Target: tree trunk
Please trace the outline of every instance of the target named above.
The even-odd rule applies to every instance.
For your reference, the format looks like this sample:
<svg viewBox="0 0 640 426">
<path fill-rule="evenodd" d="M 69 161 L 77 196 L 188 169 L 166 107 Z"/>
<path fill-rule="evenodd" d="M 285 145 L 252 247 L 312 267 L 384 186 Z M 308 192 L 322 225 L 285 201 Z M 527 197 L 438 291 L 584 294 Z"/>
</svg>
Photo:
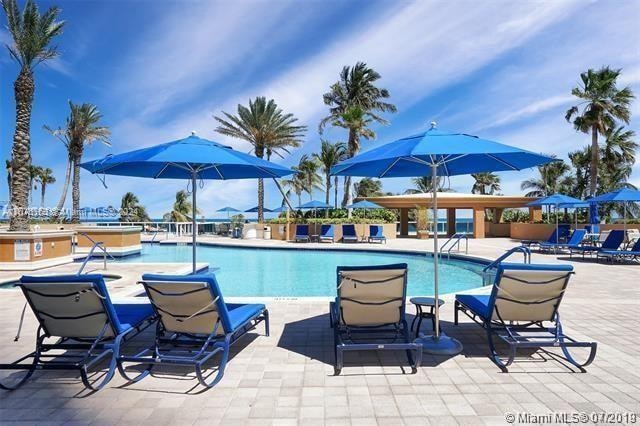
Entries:
<svg viewBox="0 0 640 426">
<path fill-rule="evenodd" d="M 12 184 L 10 204 L 12 209 L 10 216 L 9 231 L 29 231 L 28 214 L 27 210 L 30 178 L 31 154 L 30 147 L 30 121 L 35 85 L 30 67 L 23 67 L 20 72 L 14 84 L 14 92 L 16 104 L 16 127 L 13 140 L 12 153 Z"/>
<path fill-rule="evenodd" d="M 79 213 L 80 205 L 80 191 L 79 187 L 80 177 L 80 170 L 81 154 L 79 154 L 74 157 L 73 164 L 72 196 L 72 212 L 71 223 L 80 223 L 80 217 Z"/>
<path fill-rule="evenodd" d="M 590 194 L 592 197 L 596 195 L 597 187 L 598 167 L 599 157 L 598 134 L 597 128 L 594 125 L 591 130 L 592 141 L 591 144 L 591 150 L 590 173 Z"/>
<path fill-rule="evenodd" d="M 40 206 L 41 208 L 44 207 L 45 194 L 46 190 L 46 185 L 43 181 L 41 184 L 41 199 Z"/>
<path fill-rule="evenodd" d="M 337 209 L 338 207 L 338 192 L 339 182 L 339 178 L 340 177 L 336 176 L 334 178 L 334 208 Z"/>
<path fill-rule="evenodd" d="M 356 133 L 353 129 L 349 129 L 349 133 L 347 151 L 347 157 L 350 158 L 354 157 L 357 153 L 358 141 L 358 137 Z M 343 208 L 352 203 L 351 184 L 351 177 L 347 175 L 345 179 L 344 194 L 342 204 Z M 351 210 L 349 210 L 348 217 L 351 218 Z"/>
<path fill-rule="evenodd" d="M 54 213 L 54 220 L 58 220 L 61 212 L 64 207 L 64 205 L 68 191 L 69 185 L 70 185 L 72 164 L 73 163 L 70 153 L 69 156 L 66 171 L 64 184 L 63 187 L 62 192 Z"/>
<path fill-rule="evenodd" d="M 330 172 L 326 172 L 326 192 L 325 203 L 330 206 L 329 202 L 330 204 L 331 177 Z M 329 210 L 325 208 L 325 218 L 329 218 Z"/>
<path fill-rule="evenodd" d="M 264 181 L 261 177 L 258 181 L 258 210 L 257 219 L 258 223 L 264 223 Z M 255 147 L 255 153 L 256 157 L 260 158 L 264 158 L 264 144 L 257 143 Z"/>
</svg>

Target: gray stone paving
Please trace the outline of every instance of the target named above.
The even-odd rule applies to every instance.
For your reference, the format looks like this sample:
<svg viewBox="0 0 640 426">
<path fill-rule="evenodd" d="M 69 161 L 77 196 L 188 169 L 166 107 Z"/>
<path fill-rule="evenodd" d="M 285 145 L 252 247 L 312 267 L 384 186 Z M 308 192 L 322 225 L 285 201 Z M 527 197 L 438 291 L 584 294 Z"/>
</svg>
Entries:
<svg viewBox="0 0 640 426">
<path fill-rule="evenodd" d="M 79 380 L 73 373 L 35 374 L 33 379 L 17 392 L 0 392 L 0 422 L 80 424 L 361 424 L 435 424 L 505 424 L 505 413 L 526 412 L 539 415 L 551 412 L 640 412 L 640 358 L 637 343 L 640 338 L 638 327 L 640 265 L 610 265 L 573 261 L 576 270 L 561 309 L 566 332 L 577 338 L 598 341 L 598 357 L 585 373 L 574 373 L 559 360 L 547 354 L 536 353 L 518 360 L 508 374 L 501 373 L 488 358 L 484 332 L 465 318 L 459 327 L 452 326 L 453 313 L 450 296 L 442 309 L 443 329 L 464 343 L 464 353 L 451 358 L 425 356 L 417 375 L 403 374 L 404 359 L 398 355 L 351 354 L 341 376 L 333 376 L 332 333 L 328 326 L 326 300 L 267 300 L 272 320 L 271 337 L 262 336 L 262 327 L 238 344 L 228 365 L 224 379 L 213 389 L 200 393 L 193 375 L 185 372 L 160 373 L 137 384 L 123 387 L 124 381 L 116 376 L 104 390 L 84 398 Z M 6 362 L 32 349 L 36 320 L 28 314 L 20 342 L 13 341 L 23 300 L 20 292 L 2 290 L 0 294 L 0 362 Z M 494 258 L 515 243 L 505 239 L 471 240 L 470 255 Z M 386 248 L 423 249 L 430 243 L 416 240 L 394 240 Z M 534 262 L 566 262 L 565 256 L 534 255 Z M 143 267 L 129 265 L 132 282 Z M 126 285 L 117 291 L 120 295 L 131 294 L 131 286 Z M 145 333 L 137 342 L 142 344 L 149 336 Z"/>
</svg>

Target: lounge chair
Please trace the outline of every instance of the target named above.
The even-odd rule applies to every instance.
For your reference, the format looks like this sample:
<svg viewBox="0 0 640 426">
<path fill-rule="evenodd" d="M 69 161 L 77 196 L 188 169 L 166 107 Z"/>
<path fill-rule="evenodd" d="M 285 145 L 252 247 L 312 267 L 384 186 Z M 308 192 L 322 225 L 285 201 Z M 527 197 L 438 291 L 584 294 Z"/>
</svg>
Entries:
<svg viewBox="0 0 640 426">
<path fill-rule="evenodd" d="M 346 224 L 342 225 L 342 230 L 343 234 L 342 241 L 343 243 L 350 242 L 358 242 L 358 237 L 356 233 L 355 226 L 352 224 Z"/>
<path fill-rule="evenodd" d="M 507 372 L 507 368 L 514 360 L 518 349 L 560 347 L 568 362 L 584 371 L 583 367 L 589 365 L 595 358 L 597 343 L 576 341 L 564 334 L 558 310 L 570 277 L 574 273 L 571 265 L 517 264 L 503 263 L 498 266 L 498 271 L 490 295 L 457 295 L 454 307 L 454 321 L 457 326 L 459 311 L 467 315 L 486 330 L 492 360 L 502 371 Z M 589 347 L 590 351 L 586 362 L 580 363 L 570 353 L 568 348 Z M 510 348 L 506 359 L 498 355 L 493 337 L 497 337 Z M 544 322 L 552 322 L 552 327 L 544 327 Z"/>
<path fill-rule="evenodd" d="M 14 378 L 13 383 L 0 383 L 0 388 L 10 390 L 16 389 L 27 381 L 36 370 L 77 370 L 83 383 L 90 390 L 97 391 L 104 387 L 114 375 L 122 344 L 152 323 L 154 318 L 154 313 L 150 303 L 112 303 L 102 275 L 91 275 L 29 276 L 23 276 L 17 285 L 22 291 L 39 324 L 37 332 L 35 351 L 9 364 L 0 364 L 0 370 L 26 370 L 26 374 Z M 25 304 L 20 322 L 21 328 L 26 308 Z M 103 373 L 99 373 L 105 363 L 107 370 Z M 19 339 L 20 329 L 15 340 Z M 53 342 L 47 341 L 58 338 Z"/>
<path fill-rule="evenodd" d="M 330 224 L 322 224 L 321 227 L 319 238 L 319 242 L 328 241 L 332 243 L 334 242 L 334 226 Z"/>
<path fill-rule="evenodd" d="M 524 246 L 529 247 L 546 243 L 555 244 L 560 243 L 560 240 L 558 236 L 559 234 L 559 227 L 558 229 L 554 229 L 553 231 L 545 241 L 535 240 L 522 240 L 521 243 Z"/>
<path fill-rule="evenodd" d="M 334 371 L 338 376 L 343 368 L 343 354 L 347 351 L 372 350 L 405 350 L 414 374 L 420 364 L 422 355 L 422 346 L 412 341 L 405 315 L 405 303 L 407 280 L 407 264 L 398 264 L 371 266 L 347 266 L 337 268 L 337 296 L 334 302 L 330 302 L 330 321 L 334 331 L 335 355 L 336 361 Z"/>
<path fill-rule="evenodd" d="M 576 229 L 566 243 L 551 243 L 547 242 L 539 244 L 539 250 L 548 252 L 553 250 L 555 253 L 559 249 L 566 249 L 577 248 L 581 247 L 582 242 L 588 232 L 584 229 Z"/>
<path fill-rule="evenodd" d="M 212 387 L 222 379 L 230 351 L 230 346 L 261 322 L 265 322 L 266 335 L 269 336 L 269 320 L 267 308 L 262 304 L 237 304 L 225 303 L 214 274 L 168 276 L 168 275 L 145 274 L 141 282 L 152 305 L 159 318 L 154 345 L 133 356 L 124 356 L 120 358 L 120 373 L 129 381 L 136 382 L 148 375 L 154 365 L 159 364 L 179 365 L 193 367 L 200 384 L 206 387 Z M 213 378 L 203 371 L 204 364 L 217 354 L 221 354 L 217 372 Z M 142 371 L 138 371 L 136 376 L 130 377 L 123 363 L 137 363 L 143 366 Z"/>
<path fill-rule="evenodd" d="M 570 248 L 570 256 L 571 258 L 574 252 L 581 253 L 584 259 L 585 254 L 597 254 L 602 251 L 618 250 L 624 239 L 624 231 L 620 230 L 611 230 L 606 238 L 603 242 L 601 246 L 586 245 Z"/>
<path fill-rule="evenodd" d="M 386 245 L 386 238 L 383 234 L 383 226 L 381 225 L 370 225 L 369 228 L 369 233 L 368 242 L 374 242 L 374 241 L 382 243 L 383 241 Z"/>
<path fill-rule="evenodd" d="M 294 237 L 294 241 L 297 242 L 310 242 L 309 229 L 309 225 L 307 224 L 297 224 L 296 227 L 296 232 Z"/>
<path fill-rule="evenodd" d="M 640 238 L 635 243 L 630 250 L 601 250 L 596 253 L 597 258 L 608 258 L 610 261 L 626 259 L 635 260 L 640 259 Z"/>
</svg>

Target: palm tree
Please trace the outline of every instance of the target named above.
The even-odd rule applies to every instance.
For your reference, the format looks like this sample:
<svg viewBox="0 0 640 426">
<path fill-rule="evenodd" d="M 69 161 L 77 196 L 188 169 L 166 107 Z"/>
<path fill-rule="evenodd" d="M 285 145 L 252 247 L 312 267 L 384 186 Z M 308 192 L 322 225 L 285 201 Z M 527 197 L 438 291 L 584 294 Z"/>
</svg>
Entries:
<svg viewBox="0 0 640 426">
<path fill-rule="evenodd" d="M 46 189 L 47 185 L 55 183 L 57 179 L 53 175 L 53 170 L 50 168 L 44 168 L 40 167 L 38 174 L 35 179 L 40 183 L 41 195 L 41 199 L 40 206 L 43 207 L 45 198 Z"/>
<path fill-rule="evenodd" d="M 388 124 L 387 120 L 378 115 L 379 112 L 396 112 L 396 106 L 383 100 L 390 97 L 388 90 L 383 88 L 379 88 L 374 84 L 381 78 L 380 74 L 362 62 L 357 62 L 353 67 L 344 66 L 340 74 L 339 80 L 330 87 L 330 91 L 323 95 L 324 103 L 329 106 L 329 115 L 320 122 L 319 128 L 320 134 L 327 124 L 348 129 L 349 133 L 347 147 L 347 157 L 351 158 L 357 154 L 360 148 L 360 138 L 371 139 L 376 135 L 367 127 L 373 122 Z M 343 207 L 351 203 L 351 178 L 347 176 L 345 180 L 345 193 L 342 203 Z"/>
<path fill-rule="evenodd" d="M 31 157 L 30 136 L 30 122 L 35 89 L 33 70 L 39 64 L 57 56 L 56 48 L 49 46 L 55 37 L 62 33 L 64 22 L 56 20 L 60 10 L 55 6 L 48 9 L 44 14 L 40 14 L 38 7 L 32 0 L 27 0 L 24 8 L 21 14 L 16 0 L 1 0 L 2 7 L 7 17 L 7 27 L 13 39 L 13 44 L 8 47 L 10 55 L 20 66 L 20 71 L 14 83 L 14 92 L 16 107 L 16 122 L 12 150 L 12 187 L 10 204 L 13 208 L 10 217 L 9 231 L 29 231 L 27 208 L 28 204 Z"/>
<path fill-rule="evenodd" d="M 136 195 L 131 192 L 127 192 L 122 198 L 121 203 L 121 216 L 119 220 L 122 222 L 142 222 L 149 221 L 149 217 L 147 213 L 145 208 L 139 202 L 139 200 Z"/>
<path fill-rule="evenodd" d="M 354 184 L 355 193 L 357 197 L 376 197 L 384 195 L 382 188 L 382 182 L 377 179 L 373 179 L 369 177 L 365 177 L 358 182 Z"/>
<path fill-rule="evenodd" d="M 188 222 L 192 220 L 191 216 L 192 214 L 192 205 L 189 199 L 189 194 L 185 190 L 181 190 L 176 193 L 176 199 L 173 205 L 172 211 L 164 215 L 165 220 L 173 222 Z M 196 214 L 200 214 L 200 210 L 196 209 Z"/>
<path fill-rule="evenodd" d="M 80 105 L 69 102 L 71 112 L 69 121 L 71 126 L 70 131 L 69 155 L 72 160 L 73 167 L 72 186 L 72 223 L 79 223 L 80 193 L 80 164 L 82 160 L 85 144 L 91 145 L 95 141 L 99 141 L 110 147 L 109 137 L 111 133 L 108 127 L 98 125 L 103 116 L 94 104 L 85 103 Z"/>
<path fill-rule="evenodd" d="M 12 191 L 12 162 L 9 160 L 5 160 L 7 176 L 8 192 L 9 196 L 9 200 L 11 200 L 12 196 L 11 197 Z"/>
<path fill-rule="evenodd" d="M 340 142 L 333 144 L 325 140 L 321 140 L 321 149 L 320 153 L 314 153 L 313 156 L 322 166 L 322 170 L 325 175 L 325 191 L 326 189 L 325 200 L 326 204 L 329 204 L 330 200 L 330 194 L 332 186 L 331 179 L 331 168 L 340 162 L 344 157 L 346 152 L 346 148 L 345 144 Z M 336 179 L 336 191 L 334 204 L 337 208 L 337 176 Z M 327 217 L 329 212 L 326 209 L 325 213 Z"/>
<path fill-rule="evenodd" d="M 561 161 L 555 161 L 542 166 L 537 166 L 539 177 L 528 179 L 521 183 L 521 190 L 529 190 L 529 192 L 524 195 L 527 197 L 544 197 L 558 193 L 560 193 L 563 185 L 563 181 L 567 178 L 567 174 L 570 170 L 570 168 L 565 162 L 560 160 Z"/>
<path fill-rule="evenodd" d="M 305 154 L 301 158 L 298 165 L 292 168 L 296 171 L 297 178 L 303 183 L 304 191 L 308 193 L 311 201 L 313 191 L 316 189 L 322 189 L 322 179 L 318 172 L 320 165 L 316 159 Z"/>
<path fill-rule="evenodd" d="M 615 168 L 622 164 L 634 165 L 635 161 L 635 153 L 638 148 L 638 144 L 633 140 L 635 136 L 635 132 L 631 130 L 626 130 L 623 125 L 615 128 L 608 128 L 605 133 L 605 143 L 601 153 L 602 161 L 607 168 Z"/>
<path fill-rule="evenodd" d="M 298 201 L 298 205 L 302 204 L 301 200 L 301 196 L 305 189 L 305 183 L 302 174 L 297 172 L 289 179 L 282 179 L 281 182 L 282 186 L 285 190 L 284 191 L 284 195 L 287 199 L 292 192 L 296 194 Z M 285 198 L 283 197 L 282 205 L 285 206 L 286 202 Z"/>
<path fill-rule="evenodd" d="M 409 188 L 405 190 L 404 194 L 411 194 L 428 193 L 433 191 L 432 176 L 426 176 L 413 178 L 411 180 L 415 187 L 416 188 Z M 444 188 L 445 178 L 442 176 L 438 176 L 437 180 L 437 184 L 438 192 L 454 192 L 451 188 Z"/>
<path fill-rule="evenodd" d="M 607 129 L 614 127 L 617 120 L 628 124 L 631 115 L 629 107 L 634 96 L 629 86 L 622 89 L 617 88 L 617 79 L 621 73 L 621 69 L 614 70 L 608 67 L 603 67 L 598 71 L 591 69 L 581 74 L 581 85 L 572 89 L 572 94 L 581 100 L 580 104 L 572 107 L 567 111 L 565 117 L 567 121 L 572 123 L 576 130 L 585 133 L 591 133 L 590 186 L 589 193 L 593 196 L 597 193 L 598 166 L 600 158 L 600 152 L 598 140 L 599 135 L 606 135 Z"/>
<path fill-rule="evenodd" d="M 500 177 L 493 173 L 490 172 L 486 173 L 479 173 L 470 175 L 476 180 L 472 188 L 471 192 L 475 194 L 492 195 L 501 189 L 500 184 Z"/>
<path fill-rule="evenodd" d="M 37 190 L 37 185 L 34 183 L 37 181 L 37 177 L 40 173 L 41 167 L 32 165 L 30 165 L 29 168 L 29 191 L 28 195 L 29 203 L 32 204 L 32 200 L 33 190 Z"/>
<path fill-rule="evenodd" d="M 287 148 L 300 146 L 307 126 L 295 125 L 298 119 L 290 113 L 285 113 L 277 105 L 273 99 L 267 101 L 265 97 L 256 97 L 254 101 L 250 100 L 248 108 L 239 104 L 237 108 L 237 115 L 232 115 L 223 111 L 224 118 L 213 116 L 220 125 L 215 129 L 218 133 L 247 141 L 252 145 L 256 157 L 263 159 L 266 153 L 268 159 L 274 154 L 282 156 L 279 151 L 289 152 Z M 263 179 L 258 179 L 258 222 L 264 222 L 264 184 Z"/>
</svg>

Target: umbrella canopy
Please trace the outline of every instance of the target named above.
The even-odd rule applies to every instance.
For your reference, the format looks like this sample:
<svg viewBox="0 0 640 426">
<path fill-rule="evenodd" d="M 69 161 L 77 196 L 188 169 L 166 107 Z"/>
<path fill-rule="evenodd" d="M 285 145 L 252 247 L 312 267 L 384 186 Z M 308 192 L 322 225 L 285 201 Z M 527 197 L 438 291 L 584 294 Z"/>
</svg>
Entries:
<svg viewBox="0 0 640 426">
<path fill-rule="evenodd" d="M 270 210 L 270 212 L 278 213 L 285 212 L 289 209 L 285 206 L 280 206 L 280 207 Z"/>
<path fill-rule="evenodd" d="M 367 200 L 363 200 L 358 202 L 357 202 L 350 205 L 346 206 L 346 208 L 351 209 L 381 209 L 385 208 L 375 203 L 371 202 Z"/>
<path fill-rule="evenodd" d="M 196 246 L 197 224 L 196 219 L 197 181 L 207 179 L 220 180 L 258 178 L 277 178 L 293 173 L 290 169 L 278 165 L 232 149 L 231 147 L 201 138 L 192 133 L 189 137 L 116 155 L 109 155 L 101 159 L 83 163 L 79 165 L 94 174 L 131 176 L 158 179 L 187 179 L 191 181 L 192 204 L 192 235 L 193 257 L 192 261 L 193 271 L 196 272 Z"/>
<path fill-rule="evenodd" d="M 603 194 L 599 196 L 589 199 L 589 202 L 594 204 L 592 208 L 596 211 L 596 217 L 599 224 L 599 217 L 597 217 L 597 208 L 596 203 L 613 202 L 620 202 L 624 203 L 624 212 L 623 219 L 625 235 L 626 235 L 626 224 L 627 220 L 626 215 L 626 203 L 640 201 L 640 190 L 636 190 L 627 188 L 623 188 L 618 190 Z"/>
<path fill-rule="evenodd" d="M 549 196 L 536 200 L 527 204 L 527 206 L 538 206 L 549 205 L 558 206 L 563 204 L 584 203 L 582 200 L 562 194 L 554 194 Z"/>
<path fill-rule="evenodd" d="M 217 210 L 215 211 L 220 212 L 224 212 L 228 213 L 233 212 L 239 212 L 241 211 L 232 207 L 227 206 Z"/>
<path fill-rule="evenodd" d="M 246 210 L 243 212 L 249 212 L 253 213 L 258 212 L 258 206 L 256 206 L 254 207 Z M 272 210 L 265 208 L 263 208 L 263 211 L 266 212 L 272 212 Z"/>
<path fill-rule="evenodd" d="M 304 210 L 319 209 L 323 209 L 332 208 L 332 206 L 331 205 L 320 201 L 314 200 L 311 201 L 296 207 L 297 209 Z"/>
<path fill-rule="evenodd" d="M 475 173 L 525 169 L 554 161 L 554 158 L 462 133 L 446 131 L 437 129 L 435 123 L 431 123 L 431 128 L 425 132 L 383 145 L 341 162 L 332 168 L 332 175 L 376 177 L 418 177 L 431 175 L 433 187 L 433 209 L 434 223 L 437 223 L 437 181 L 439 176 L 449 176 Z M 463 349 L 459 342 L 440 333 L 439 326 L 439 303 L 434 305 L 435 323 L 435 335 L 422 339 L 423 348 L 433 354 L 457 354 Z M 438 299 L 438 234 L 436 229 L 434 233 L 434 297 Z"/>
</svg>

